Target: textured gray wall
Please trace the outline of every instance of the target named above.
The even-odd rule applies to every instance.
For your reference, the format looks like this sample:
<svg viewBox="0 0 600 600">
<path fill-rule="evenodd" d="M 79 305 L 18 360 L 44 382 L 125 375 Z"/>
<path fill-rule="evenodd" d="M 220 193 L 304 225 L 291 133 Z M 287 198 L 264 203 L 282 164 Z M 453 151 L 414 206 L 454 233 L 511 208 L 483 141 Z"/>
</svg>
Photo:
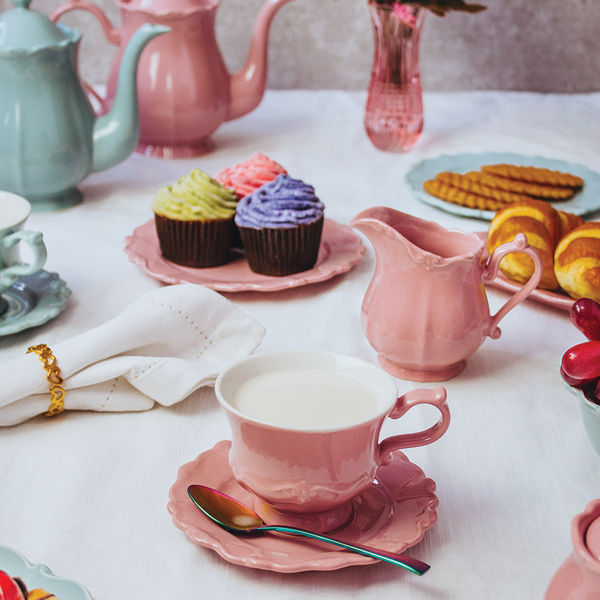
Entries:
<svg viewBox="0 0 600 600">
<path fill-rule="evenodd" d="M 430 91 L 489 89 L 542 91 L 547 92 L 580 92 L 600 90 L 600 38 L 597 33 L 600 22 L 600 0 L 478 0 L 488 6 L 488 10 L 478 14 L 449 14 L 444 19 L 428 13 L 425 23 L 421 46 L 421 66 L 424 89 Z M 270 39 L 270 66 L 268 84 L 269 88 L 342 89 L 360 90 L 367 88 L 372 54 L 372 35 L 366 0 L 294 0 L 282 8 L 273 22 Z M 222 0 L 217 19 L 217 34 L 227 65 L 233 70 L 241 67 L 247 50 L 253 22 L 263 0 Z M 63 22 L 84 32 L 81 56 L 83 75 L 94 83 L 101 83 L 106 77 L 114 50 L 103 39 L 100 28 L 86 12 L 64 16 Z M 119 13 L 112 0 L 95 0 L 116 24 L 120 23 Z M 32 8 L 49 14 L 62 0 L 33 0 Z M 0 11 L 12 6 L 10 0 L 0 0 Z"/>
</svg>

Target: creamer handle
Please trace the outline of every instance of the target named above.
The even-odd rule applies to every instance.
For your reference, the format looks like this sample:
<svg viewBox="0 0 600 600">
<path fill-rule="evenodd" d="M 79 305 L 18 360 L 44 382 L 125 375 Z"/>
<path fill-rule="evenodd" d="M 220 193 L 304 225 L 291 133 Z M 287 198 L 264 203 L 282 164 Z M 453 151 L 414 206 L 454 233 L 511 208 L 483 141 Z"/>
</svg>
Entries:
<svg viewBox="0 0 600 600">
<path fill-rule="evenodd" d="M 491 317 L 488 335 L 493 339 L 497 339 L 501 336 L 501 331 L 497 325 L 504 316 L 517 305 L 528 297 L 536 288 L 542 276 L 543 265 L 539 254 L 536 249 L 530 246 L 524 233 L 520 233 L 515 236 L 513 241 L 503 244 L 494 250 L 489 257 L 485 266 L 485 271 L 483 275 L 483 283 L 489 283 L 494 280 L 497 275 L 500 261 L 505 256 L 514 252 L 521 252 L 526 254 L 532 258 L 535 268 L 533 275 L 527 283 L 507 301 L 495 315 Z"/>
</svg>

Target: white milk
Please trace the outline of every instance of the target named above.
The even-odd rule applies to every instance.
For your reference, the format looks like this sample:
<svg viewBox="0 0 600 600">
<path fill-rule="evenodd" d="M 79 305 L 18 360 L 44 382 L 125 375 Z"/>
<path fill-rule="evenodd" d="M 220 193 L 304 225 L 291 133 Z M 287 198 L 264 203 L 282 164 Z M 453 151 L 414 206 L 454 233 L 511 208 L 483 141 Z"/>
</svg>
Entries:
<svg viewBox="0 0 600 600">
<path fill-rule="evenodd" d="M 338 428 L 365 421 L 377 414 L 380 408 L 379 396 L 371 388 L 361 381 L 351 376 L 331 371 L 314 369 L 289 369 L 259 375 L 242 384 L 236 391 L 230 404 L 240 412 L 252 418 L 272 424 L 297 429 L 313 429 Z"/>
</svg>

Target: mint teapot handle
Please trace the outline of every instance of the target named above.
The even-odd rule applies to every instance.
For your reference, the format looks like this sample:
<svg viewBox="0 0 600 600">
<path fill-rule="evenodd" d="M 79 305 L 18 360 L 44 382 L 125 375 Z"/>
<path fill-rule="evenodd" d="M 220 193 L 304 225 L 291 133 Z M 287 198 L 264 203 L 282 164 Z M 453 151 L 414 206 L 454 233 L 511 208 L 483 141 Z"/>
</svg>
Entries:
<svg viewBox="0 0 600 600">
<path fill-rule="evenodd" d="M 57 22 L 63 15 L 71 11 L 78 10 L 84 10 L 89 12 L 97 19 L 108 42 L 113 45 L 117 46 L 121 44 L 121 31 L 113 26 L 103 11 L 95 4 L 81 0 L 70 0 L 58 8 L 51 14 L 50 18 L 53 22 Z M 93 96 L 103 110 L 105 99 L 100 96 L 87 82 L 82 81 L 82 85 L 87 95 Z"/>
<path fill-rule="evenodd" d="M 497 247 L 488 258 L 483 276 L 483 283 L 488 283 L 494 280 L 499 270 L 499 264 L 503 257 L 514 252 L 527 254 L 533 260 L 535 269 L 533 274 L 527 283 L 505 303 L 502 307 L 491 319 L 489 327 L 489 331 L 487 335 L 493 339 L 497 339 L 501 336 L 501 331 L 497 325 L 502 318 L 513 308 L 528 297 L 536 288 L 542 276 L 543 265 L 539 254 L 536 249 L 530 246 L 524 233 L 518 233 L 513 240 Z"/>
</svg>

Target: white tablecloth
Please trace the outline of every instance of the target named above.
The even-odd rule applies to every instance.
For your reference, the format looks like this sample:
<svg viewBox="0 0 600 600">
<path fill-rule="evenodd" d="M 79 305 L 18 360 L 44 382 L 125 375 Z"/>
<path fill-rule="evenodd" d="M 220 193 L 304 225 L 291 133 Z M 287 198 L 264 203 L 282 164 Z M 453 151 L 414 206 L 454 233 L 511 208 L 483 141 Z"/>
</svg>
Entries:
<svg viewBox="0 0 600 600">
<path fill-rule="evenodd" d="M 56 575 L 82 582 L 96 600 L 202 598 L 255 599 L 351 598 L 425 600 L 540 600 L 552 575 L 571 550 L 569 521 L 600 494 L 600 460 L 586 439 L 576 399 L 564 389 L 557 369 L 564 350 L 583 339 L 562 311 L 527 301 L 504 318 L 500 340 L 486 340 L 461 376 L 445 384 L 453 420 L 447 434 L 433 445 L 405 452 L 437 484 L 438 522 L 409 553 L 433 565 L 422 579 L 387 564 L 288 575 L 233 566 L 208 549 L 197 547 L 173 524 L 165 505 L 178 468 L 229 435 L 228 425 L 211 390 L 205 390 L 172 407 L 125 414 L 70 412 L 50 420 L 41 417 L 0 431 L 0 543 L 18 550 L 34 563 L 46 564 Z M 445 93 L 425 95 L 425 132 L 415 148 L 404 156 L 379 152 L 369 143 L 362 126 L 365 97 L 362 93 L 282 91 L 268 93 L 260 107 L 243 119 L 223 125 L 215 135 L 216 150 L 205 158 L 181 161 L 159 161 L 135 155 L 113 169 L 87 178 L 80 187 L 86 198 L 82 205 L 61 212 L 32 215 L 27 226 L 42 231 L 50 254 L 45 269 L 59 273 L 73 292 L 67 308 L 53 322 L 0 340 L 0 361 L 22 355 L 30 344 L 53 344 L 108 321 L 145 291 L 160 286 L 129 261 L 123 249 L 125 237 L 151 217 L 150 204 L 154 190 L 198 166 L 211 174 L 260 152 L 283 164 L 293 176 L 313 184 L 327 207 L 327 217 L 346 225 L 357 212 L 372 205 L 385 205 L 462 230 L 485 230 L 488 223 L 453 216 L 415 200 L 404 184 L 404 174 L 416 161 L 448 152 L 509 151 L 565 159 L 600 170 L 600 94 L 563 96 L 522 93 Z M 259 351 L 287 348 L 322 348 L 377 360 L 360 329 L 360 306 L 376 262 L 370 243 L 365 239 L 367 250 L 363 262 L 345 276 L 286 292 L 225 294 L 227 298 L 268 329 Z M 433 416 L 425 411 L 406 417 L 406 429 L 420 427 Z M 489 290 L 491 308 L 496 310 L 508 295 Z M 418 385 L 398 381 L 400 392 Z"/>
</svg>

